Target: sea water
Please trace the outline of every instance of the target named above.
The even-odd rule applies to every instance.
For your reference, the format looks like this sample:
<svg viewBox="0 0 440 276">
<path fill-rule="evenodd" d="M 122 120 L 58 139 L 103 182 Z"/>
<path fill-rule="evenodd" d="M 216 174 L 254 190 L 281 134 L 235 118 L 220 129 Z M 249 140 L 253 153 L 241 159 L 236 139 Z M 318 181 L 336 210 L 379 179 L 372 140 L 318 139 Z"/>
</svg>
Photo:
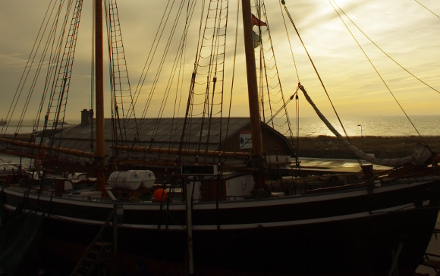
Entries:
<svg viewBox="0 0 440 276">
<path fill-rule="evenodd" d="M 22 168 L 26 169 L 27 170 L 30 166 L 32 161 L 28 158 L 21 157 L 3 154 L 0 154 L 0 170 L 18 170 L 18 169 L 21 163 Z"/>
<path fill-rule="evenodd" d="M 358 136 L 418 136 L 420 132 L 420 136 L 440 136 L 440 115 L 437 116 L 434 115 L 430 116 L 410 116 L 411 122 L 405 117 L 401 116 L 381 116 L 359 117 L 341 118 L 342 123 L 349 137 Z M 321 135 L 334 136 L 324 123 L 317 117 L 312 117 L 300 118 L 299 123 L 299 137 L 316 137 Z M 328 119 L 334 128 L 343 136 L 345 136 L 341 125 L 337 119 Z M 297 134 L 298 127 L 296 118 L 291 118 L 291 129 L 295 137 Z M 281 123 L 278 125 L 279 131 L 286 135 L 287 126 Z"/>
<path fill-rule="evenodd" d="M 440 115 L 432 115 L 430 116 L 410 116 L 411 122 L 404 116 L 377 116 L 355 117 L 341 118 L 342 123 L 349 137 L 350 136 L 418 136 L 417 130 L 423 136 L 440 136 Z M 316 116 L 314 117 L 301 117 L 299 121 L 299 137 L 316 137 L 321 135 L 334 136 L 324 123 Z M 20 129 L 17 129 L 17 125 L 13 123 L 8 127 L 4 133 L 11 134 L 16 133 L 32 133 L 33 129 L 32 122 L 25 121 Z M 275 119 L 275 128 L 283 134 L 290 137 L 288 127 L 284 119 Z M 344 132 L 338 120 L 336 119 L 329 119 L 330 122 L 339 133 L 344 136 Z M 290 120 L 292 134 L 296 136 L 298 127 L 296 118 L 291 117 Z M 71 122 L 71 126 L 80 122 Z"/>
<path fill-rule="evenodd" d="M 0 126 L 1 135 L 2 134 L 16 134 L 14 133 L 22 134 L 26 134 L 31 133 L 35 131 L 39 131 L 43 130 L 43 126 L 42 128 L 43 123 L 40 123 L 40 126 L 37 128 L 33 126 L 33 121 L 31 120 L 24 120 L 20 126 L 19 127 L 18 120 L 13 120 L 6 126 Z M 65 127 L 71 126 L 81 123 L 78 121 L 71 121 L 68 123 L 65 122 Z M 59 128 L 61 125 L 60 123 Z"/>
</svg>

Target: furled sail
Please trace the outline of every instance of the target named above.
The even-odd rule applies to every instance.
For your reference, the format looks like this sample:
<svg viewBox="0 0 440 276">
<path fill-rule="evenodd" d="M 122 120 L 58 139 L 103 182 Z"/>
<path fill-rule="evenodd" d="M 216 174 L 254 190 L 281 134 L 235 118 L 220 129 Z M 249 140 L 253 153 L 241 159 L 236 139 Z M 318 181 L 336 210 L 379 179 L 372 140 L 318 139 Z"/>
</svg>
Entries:
<svg viewBox="0 0 440 276">
<path fill-rule="evenodd" d="M 414 151 L 412 155 L 400 158 L 387 159 L 377 158 L 364 152 L 360 149 L 351 144 L 348 140 L 344 139 L 341 135 L 330 123 L 326 118 L 320 111 L 316 106 L 302 85 L 299 85 L 299 87 L 302 91 L 306 99 L 313 108 L 319 117 L 324 123 L 327 127 L 343 144 L 349 148 L 352 153 L 354 153 L 357 158 L 363 160 L 370 162 L 373 164 L 394 167 L 398 167 L 410 164 L 420 164 L 432 157 L 432 153 L 427 146 L 420 144 L 416 144 L 413 149 Z"/>
</svg>

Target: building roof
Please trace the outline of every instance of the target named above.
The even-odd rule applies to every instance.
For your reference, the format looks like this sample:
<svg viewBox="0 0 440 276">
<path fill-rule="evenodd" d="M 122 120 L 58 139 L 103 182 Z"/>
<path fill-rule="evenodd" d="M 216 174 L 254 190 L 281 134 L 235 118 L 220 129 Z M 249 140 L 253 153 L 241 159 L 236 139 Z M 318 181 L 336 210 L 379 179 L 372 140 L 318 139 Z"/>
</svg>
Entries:
<svg viewBox="0 0 440 276">
<path fill-rule="evenodd" d="M 139 140 L 136 141 L 136 145 L 157 148 L 178 148 L 180 143 L 184 122 L 184 118 L 163 118 L 161 119 L 142 119 L 122 121 L 114 125 L 119 129 L 124 129 L 118 137 L 119 141 L 126 145 L 132 145 L 137 132 L 136 125 L 139 130 Z M 236 118 L 213 118 L 209 123 L 208 119 L 195 118 L 191 119 L 191 127 L 187 127 L 186 133 L 184 139 L 186 149 L 197 149 L 201 148 L 211 150 L 217 150 L 220 144 L 244 129 L 248 129 L 250 124 L 249 118 Z M 91 151 L 91 132 L 94 140 L 96 124 L 94 122 L 86 126 L 78 125 L 63 131 L 55 136 L 55 145 L 62 147 L 75 149 L 85 151 Z M 110 145 L 113 140 L 113 123 L 111 119 L 105 119 L 104 126 L 106 145 L 106 154 L 111 155 Z M 125 129 L 123 126 L 124 122 L 126 125 Z M 61 136 L 61 143 L 58 141 Z"/>
<path fill-rule="evenodd" d="M 119 144 L 132 145 L 137 132 L 136 125 L 139 132 L 139 138 L 134 145 L 157 148 L 179 148 L 183 129 L 185 122 L 185 118 L 162 118 L 160 119 L 140 119 L 123 121 L 114 124 L 122 134 L 118 135 Z M 230 118 L 212 118 L 209 122 L 209 119 L 195 118 L 188 119 L 186 132 L 184 138 L 184 148 L 189 149 L 218 150 L 220 145 L 243 130 L 250 129 L 250 119 L 241 117 L 234 117 Z M 70 128 L 56 135 L 57 143 L 62 147 L 75 149 L 85 151 L 91 151 L 91 132 L 95 138 L 96 122 L 87 126 L 78 125 Z M 105 119 L 104 126 L 106 145 L 106 154 L 111 155 L 110 143 L 114 141 L 112 123 L 112 119 Z M 285 139 L 281 134 L 264 124 L 262 125 L 273 134 Z M 61 137 L 61 145 L 57 138 Z M 122 126 L 126 124 L 125 128 Z"/>
</svg>

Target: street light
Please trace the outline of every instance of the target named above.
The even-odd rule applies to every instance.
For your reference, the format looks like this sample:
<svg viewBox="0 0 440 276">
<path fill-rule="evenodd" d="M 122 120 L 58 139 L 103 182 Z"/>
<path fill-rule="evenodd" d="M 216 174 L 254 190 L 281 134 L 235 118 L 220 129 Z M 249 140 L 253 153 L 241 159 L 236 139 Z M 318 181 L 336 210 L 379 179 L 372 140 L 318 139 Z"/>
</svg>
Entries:
<svg viewBox="0 0 440 276">
<path fill-rule="evenodd" d="M 361 139 L 362 137 L 362 125 L 358 124 L 357 126 L 360 126 L 361 130 Z"/>
<path fill-rule="evenodd" d="M 361 146 L 363 149 L 363 140 L 362 129 L 362 125 L 358 124 L 357 126 L 360 126 L 361 130 Z"/>
</svg>

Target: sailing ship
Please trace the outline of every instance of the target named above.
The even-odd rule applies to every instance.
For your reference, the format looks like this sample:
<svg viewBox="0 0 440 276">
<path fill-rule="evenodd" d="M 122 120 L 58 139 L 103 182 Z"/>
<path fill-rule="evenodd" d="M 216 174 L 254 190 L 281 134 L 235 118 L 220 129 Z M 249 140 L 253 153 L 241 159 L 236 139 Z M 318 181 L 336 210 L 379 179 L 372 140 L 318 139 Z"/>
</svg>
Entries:
<svg viewBox="0 0 440 276">
<path fill-rule="evenodd" d="M 224 110 L 225 72 L 226 2 L 210 2 L 206 8 L 204 28 L 200 28 L 200 38 L 183 116 L 179 118 L 177 110 L 171 118 L 162 118 L 174 77 L 180 90 L 183 73 L 179 64 L 183 62 L 189 26 L 185 25 L 162 104 L 157 118 L 146 119 L 146 108 L 139 119 L 134 109 L 141 90 L 131 93 L 125 61 L 116 1 L 110 0 L 105 6 L 111 70 L 112 120 L 104 120 L 102 20 L 103 10 L 101 1 L 95 2 L 95 52 L 96 110 L 82 110 L 83 124 L 49 137 L 31 137 L 30 141 L 1 139 L 3 152 L 19 154 L 17 148 L 25 148 L 20 154 L 36 159 L 31 173 L 21 171 L 3 177 L 2 191 L 5 209 L 11 213 L 17 210 L 43 216 L 43 255 L 50 259 L 63 254 L 62 247 L 91 242 L 103 224 L 113 215 L 119 258 L 128 258 L 139 268 L 147 259 L 166 260 L 165 265 L 187 262 L 191 275 L 195 269 L 207 267 L 227 271 L 302 274 L 383 274 L 397 270 L 401 273 L 411 274 L 421 262 L 436 221 L 440 199 L 440 181 L 437 164 L 440 159 L 425 146 L 420 146 L 414 155 L 405 158 L 382 160 L 366 154 L 351 144 L 334 129 L 315 105 L 303 85 L 299 84 L 294 95 L 284 98 L 283 93 L 262 92 L 272 87 L 265 68 L 276 68 L 263 54 L 264 35 L 269 38 L 269 24 L 264 4 L 251 8 L 250 1 L 242 0 L 243 29 L 246 55 L 248 99 L 250 114 L 248 118 L 233 118 Z M 363 173 L 359 175 L 330 175 L 319 177 L 301 177 L 296 175 L 274 178 L 270 171 L 279 171 L 291 163 L 291 157 L 297 174 L 301 167 L 291 142 L 275 129 L 275 122 L 281 118 L 288 120 L 287 104 L 298 97 L 300 91 L 336 136 L 352 150 L 355 157 L 394 168 L 384 172 L 376 172 L 371 165 L 362 165 Z M 72 16 L 70 26 L 66 16 L 63 27 L 66 40 L 59 39 L 50 60 L 45 90 L 49 91 L 49 107 L 43 121 L 44 128 L 57 129 L 64 120 L 82 1 L 68 4 L 67 9 Z M 56 174 L 78 164 L 94 169 L 87 174 Z M 195 5 L 193 1 L 181 1 L 177 17 L 187 8 L 187 19 L 192 17 Z M 92 144 L 91 150 L 75 148 L 75 141 L 88 136 Z M 287 18 L 293 21 L 285 4 L 281 1 Z M 49 38 L 55 42 L 55 29 L 51 29 Z M 161 24 L 156 38 L 161 37 L 164 28 Z M 152 82 L 153 91 L 158 81 L 156 77 Z M 174 101 L 177 108 L 180 100 L 176 95 Z M 151 94 L 145 106 L 151 105 Z M 140 82 L 141 86 L 147 75 L 143 75 Z M 128 269 L 126 259 L 122 269 Z M 168 6 L 164 14 L 171 14 Z M 170 32 L 175 33 L 176 22 Z M 159 44 L 154 43 L 153 53 Z"/>
</svg>

